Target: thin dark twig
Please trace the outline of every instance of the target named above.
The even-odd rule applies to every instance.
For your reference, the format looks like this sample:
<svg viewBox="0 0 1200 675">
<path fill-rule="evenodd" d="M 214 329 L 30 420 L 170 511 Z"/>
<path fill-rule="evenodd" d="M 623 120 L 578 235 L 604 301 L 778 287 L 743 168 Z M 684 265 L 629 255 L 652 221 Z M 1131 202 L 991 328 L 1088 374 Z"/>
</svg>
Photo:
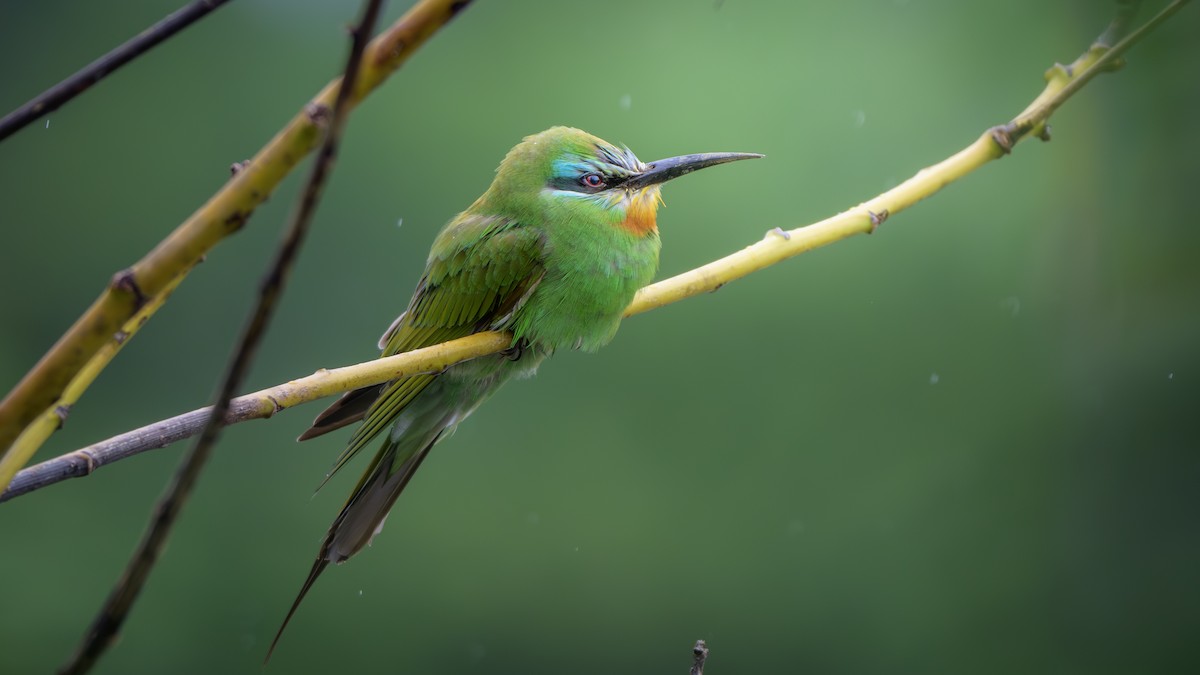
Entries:
<svg viewBox="0 0 1200 675">
<path fill-rule="evenodd" d="M 156 505 L 149 527 L 116 586 L 95 619 L 79 649 L 61 673 L 83 673 L 88 671 L 114 638 L 159 556 L 171 528 L 188 497 L 219 435 L 234 392 L 250 366 L 278 299 L 284 290 L 293 261 L 302 243 L 335 157 L 348 106 L 358 75 L 363 52 L 376 23 L 383 0 L 365 0 L 361 21 L 352 32 L 353 40 L 341 86 L 332 111 L 321 108 L 310 109 L 310 115 L 328 125 L 325 138 L 303 192 L 270 268 L 261 285 L 258 302 L 240 338 L 205 427 L 196 443 L 185 457 L 163 496 Z"/>
<path fill-rule="evenodd" d="M 36 119 L 55 110 L 108 75 L 223 5 L 230 0 L 195 0 L 188 5 L 178 10 L 126 42 L 109 52 L 0 119 L 0 142 Z"/>
<path fill-rule="evenodd" d="M 690 668 L 689 675 L 703 675 L 704 666 L 709 654 L 709 650 L 704 640 L 697 640 L 694 646 L 693 651 L 694 659 L 692 667 Z"/>
</svg>

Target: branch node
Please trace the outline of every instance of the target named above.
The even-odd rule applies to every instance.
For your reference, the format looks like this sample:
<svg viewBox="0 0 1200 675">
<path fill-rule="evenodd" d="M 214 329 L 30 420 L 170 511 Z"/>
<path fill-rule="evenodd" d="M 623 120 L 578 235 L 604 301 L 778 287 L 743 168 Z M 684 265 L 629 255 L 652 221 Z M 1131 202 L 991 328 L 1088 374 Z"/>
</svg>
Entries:
<svg viewBox="0 0 1200 675">
<path fill-rule="evenodd" d="M 147 298 L 141 289 L 131 268 L 126 268 L 116 273 L 110 283 L 110 287 L 112 290 L 131 295 L 134 302 L 134 311 L 140 310 L 145 305 Z"/>
<path fill-rule="evenodd" d="M 235 176 L 246 168 L 250 164 L 250 160 L 246 159 L 241 161 L 232 163 L 229 168 L 231 175 Z"/>
<path fill-rule="evenodd" d="M 243 227 L 248 217 L 247 213 L 241 210 L 235 210 L 224 219 L 223 223 L 229 232 L 233 232 L 238 230 Z"/>
<path fill-rule="evenodd" d="M 1111 73 L 1121 69 L 1126 65 L 1126 60 L 1122 57 L 1118 57 L 1111 60 L 1103 66 L 1103 72 Z M 1088 51 L 1089 56 L 1098 59 L 1111 49 L 1110 46 L 1097 42 L 1092 45 Z"/>
<path fill-rule="evenodd" d="M 1037 138 L 1044 142 L 1049 142 L 1051 139 L 1051 125 L 1047 123 L 1043 123 L 1037 133 Z"/>
<path fill-rule="evenodd" d="M 311 122 L 319 127 L 326 127 L 331 117 L 331 111 L 328 105 L 316 101 L 308 103 L 305 107 L 305 113 L 309 120 Z"/>
<path fill-rule="evenodd" d="M 1003 155 L 1011 154 L 1014 144 L 1013 133 L 1015 129 L 1010 125 L 1001 125 L 992 127 L 989 131 L 989 135 L 1001 151 Z"/>
<path fill-rule="evenodd" d="M 58 419 L 57 429 L 62 429 L 71 411 L 71 406 L 67 404 L 55 406 L 54 412 Z"/>
<path fill-rule="evenodd" d="M 887 220 L 890 215 L 890 211 L 886 208 L 877 213 L 870 210 L 867 211 L 871 224 L 871 228 L 868 234 L 874 234 L 880 225 L 881 225 Z"/>
<path fill-rule="evenodd" d="M 1062 64 L 1057 62 L 1044 72 L 1044 78 L 1047 83 L 1052 83 L 1057 80 L 1066 81 L 1071 79 L 1074 75 L 1072 66 Z"/>
<path fill-rule="evenodd" d="M 273 406 L 273 410 L 270 416 L 272 416 L 275 414 L 284 410 L 284 406 L 272 395 L 268 395 L 267 398 Z"/>
<path fill-rule="evenodd" d="M 82 457 L 86 468 L 85 469 L 84 475 L 91 475 L 99 465 L 99 463 L 89 450 L 83 449 L 74 454 L 76 454 Z"/>
</svg>

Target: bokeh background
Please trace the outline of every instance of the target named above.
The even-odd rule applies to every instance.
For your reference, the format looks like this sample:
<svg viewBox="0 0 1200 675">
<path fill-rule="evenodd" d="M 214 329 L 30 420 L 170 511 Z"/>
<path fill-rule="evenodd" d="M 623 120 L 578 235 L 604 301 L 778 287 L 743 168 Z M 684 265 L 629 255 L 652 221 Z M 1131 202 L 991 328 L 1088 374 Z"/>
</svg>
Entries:
<svg viewBox="0 0 1200 675">
<path fill-rule="evenodd" d="M 709 673 L 1179 673 L 1197 667 L 1200 447 L 1200 235 L 1193 198 L 1200 171 L 1200 11 L 1190 7 L 1135 49 L 1125 71 L 1096 80 L 1055 115 L 1053 143 L 1032 142 L 889 222 L 878 232 L 813 252 L 709 294 L 628 321 L 613 344 L 596 355 L 561 353 L 532 381 L 511 384 L 433 453 L 370 550 L 321 579 L 269 665 L 273 673 L 685 673 L 694 639 L 710 641 Z M 697 151 L 758 151 L 768 159 L 704 172 L 665 188 L 663 277 L 753 243 L 771 228 L 800 226 L 852 206 L 955 151 L 1026 105 L 1050 63 L 1071 60 L 1107 25 L 1111 3 L 872 1 L 821 3 L 690 0 L 475 2 L 352 117 L 339 165 L 247 390 L 375 356 L 375 338 L 405 305 L 437 228 L 486 188 L 496 163 L 524 134 L 570 123 L 631 147 L 645 160 Z M 229 163 L 249 157 L 341 66 L 357 1 L 239 0 L 0 147 L 0 389 L 9 389 L 120 269 L 138 258 L 226 181 Z M 122 636 L 97 673 L 259 673 L 262 656 L 360 465 L 309 498 L 345 439 L 293 443 L 320 404 L 228 430 Z M 182 449 L 176 445 L 0 506 L 0 672 L 47 672 L 65 660 L 119 573 Z M 235 237 L 220 245 L 92 388 L 40 459 L 206 403 L 296 194 L 298 171 Z M 10 109 L 174 9 L 179 0 L 100 2 L 0 3 L 0 109 Z M 389 3 L 389 22 L 410 3 Z"/>
</svg>

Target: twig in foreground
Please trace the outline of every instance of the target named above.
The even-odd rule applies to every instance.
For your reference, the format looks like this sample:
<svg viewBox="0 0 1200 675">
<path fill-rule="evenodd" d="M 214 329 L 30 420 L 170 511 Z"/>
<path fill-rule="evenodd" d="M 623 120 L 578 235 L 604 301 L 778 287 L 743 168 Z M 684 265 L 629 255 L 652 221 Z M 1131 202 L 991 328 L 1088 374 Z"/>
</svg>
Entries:
<svg viewBox="0 0 1200 675">
<path fill-rule="evenodd" d="M 55 110 L 102 79 L 221 6 L 230 0 L 195 0 L 188 5 L 178 10 L 78 71 L 0 119 L 0 142 L 36 119 Z"/>
<path fill-rule="evenodd" d="M 257 304 L 236 346 L 211 412 L 196 443 L 185 457 L 163 496 L 156 505 L 148 528 L 114 589 L 97 615 L 78 650 L 61 672 L 68 673 L 86 673 L 113 640 L 160 555 L 167 538 L 218 438 L 233 395 L 249 368 L 289 276 L 293 262 L 302 244 L 334 160 L 365 47 L 375 26 L 383 0 L 365 0 L 361 21 L 355 29 L 341 85 L 332 111 L 313 109 L 310 114 L 315 117 L 327 117 L 325 138 L 299 202 L 261 287 Z"/>
</svg>

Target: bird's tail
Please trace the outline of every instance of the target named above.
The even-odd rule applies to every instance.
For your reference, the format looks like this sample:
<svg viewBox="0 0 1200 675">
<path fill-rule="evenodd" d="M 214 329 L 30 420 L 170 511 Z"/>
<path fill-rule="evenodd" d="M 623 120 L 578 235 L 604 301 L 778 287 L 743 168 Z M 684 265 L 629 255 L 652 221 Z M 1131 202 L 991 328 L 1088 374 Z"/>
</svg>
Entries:
<svg viewBox="0 0 1200 675">
<path fill-rule="evenodd" d="M 278 631 L 265 658 L 266 663 L 295 612 L 315 581 L 330 563 L 340 564 L 368 545 L 381 528 L 389 511 L 431 448 L 453 424 L 451 420 L 444 420 L 421 433 L 406 433 L 398 439 L 393 439 L 390 434 L 330 528 L 310 572 Z"/>
<path fill-rule="evenodd" d="M 315 562 L 309 574 L 276 634 L 264 659 L 263 663 L 264 667 L 269 661 L 285 629 L 309 590 L 330 562 L 323 558 L 318 558 Z"/>
</svg>

